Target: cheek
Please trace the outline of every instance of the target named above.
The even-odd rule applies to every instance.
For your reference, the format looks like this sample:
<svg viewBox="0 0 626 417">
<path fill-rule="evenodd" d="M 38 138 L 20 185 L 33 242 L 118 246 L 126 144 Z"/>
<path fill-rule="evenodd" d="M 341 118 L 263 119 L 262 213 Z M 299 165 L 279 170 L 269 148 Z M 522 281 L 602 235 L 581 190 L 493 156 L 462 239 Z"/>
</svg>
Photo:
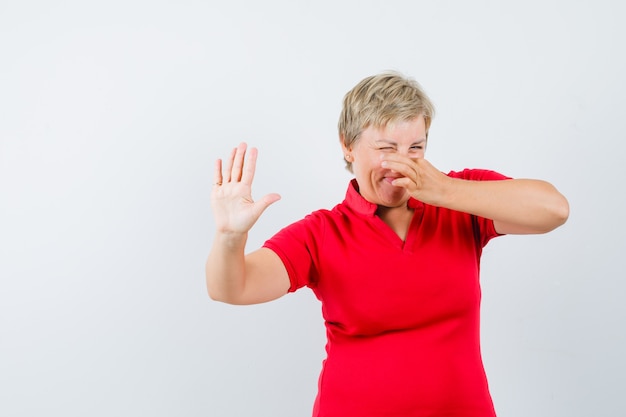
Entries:
<svg viewBox="0 0 626 417">
<path fill-rule="evenodd" d="M 357 158 L 353 161 L 353 168 L 354 172 L 369 173 L 374 171 L 378 171 L 382 168 L 381 165 L 380 155 L 368 155 L 368 156 Z"/>
<path fill-rule="evenodd" d="M 385 152 L 380 151 L 376 151 L 369 155 L 369 164 L 372 169 L 379 169 L 383 167 L 381 165 L 382 161 L 383 156 L 384 158 Z"/>
</svg>

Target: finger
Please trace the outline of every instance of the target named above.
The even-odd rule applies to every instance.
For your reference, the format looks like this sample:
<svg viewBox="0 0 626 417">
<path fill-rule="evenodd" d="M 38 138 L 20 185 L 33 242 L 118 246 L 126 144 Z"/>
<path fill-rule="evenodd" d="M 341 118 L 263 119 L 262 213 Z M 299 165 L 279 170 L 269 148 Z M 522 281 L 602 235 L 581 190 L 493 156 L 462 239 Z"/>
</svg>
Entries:
<svg viewBox="0 0 626 417">
<path fill-rule="evenodd" d="M 258 155 L 258 152 L 257 148 L 250 148 L 246 157 L 246 160 L 244 165 L 241 179 L 242 183 L 248 185 L 252 184 L 256 168 L 256 163 Z"/>
<path fill-rule="evenodd" d="M 399 187 L 404 188 L 408 190 L 413 190 L 417 187 L 415 181 L 409 178 L 405 177 L 401 177 L 396 179 L 392 181 L 392 185 L 396 187 Z"/>
<path fill-rule="evenodd" d="M 213 184 L 216 185 L 221 185 L 223 180 L 222 175 L 222 161 L 221 159 L 217 159 L 215 163 L 214 172 Z"/>
<path fill-rule="evenodd" d="M 272 204 L 281 199 L 280 195 L 276 193 L 272 193 L 264 196 L 260 199 L 255 202 L 255 206 L 256 214 L 258 217 Z"/>
<path fill-rule="evenodd" d="M 222 169 L 223 175 L 223 182 L 226 183 L 231 181 L 231 171 L 233 164 L 233 162 L 237 148 L 233 148 L 227 160 L 223 170 Z"/>
<path fill-rule="evenodd" d="M 416 168 L 413 163 L 410 164 L 405 161 L 401 161 L 383 160 L 381 163 L 381 167 L 388 169 L 403 175 L 404 176 L 410 176 L 416 174 Z"/>
<path fill-rule="evenodd" d="M 242 172 L 246 150 L 247 144 L 242 142 L 236 149 L 232 167 L 231 172 L 231 181 L 235 181 L 237 182 L 241 180 Z"/>
</svg>

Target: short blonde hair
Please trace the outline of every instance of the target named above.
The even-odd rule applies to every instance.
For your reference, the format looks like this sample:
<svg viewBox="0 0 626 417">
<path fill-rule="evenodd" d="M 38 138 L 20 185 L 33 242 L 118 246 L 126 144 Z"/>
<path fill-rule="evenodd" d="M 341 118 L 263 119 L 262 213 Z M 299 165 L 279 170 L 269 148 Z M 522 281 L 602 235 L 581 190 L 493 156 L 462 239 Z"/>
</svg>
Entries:
<svg viewBox="0 0 626 417">
<path fill-rule="evenodd" d="M 383 73 L 365 78 L 346 94 L 343 101 L 343 106 L 338 125 L 340 139 L 347 148 L 351 148 L 358 140 L 362 131 L 370 126 L 382 128 L 393 122 L 411 120 L 421 115 L 424 119 L 427 135 L 435 110 L 433 104 L 419 84 L 414 80 L 394 71 L 388 71 Z M 352 173 L 351 162 L 346 161 L 346 168 Z"/>
</svg>

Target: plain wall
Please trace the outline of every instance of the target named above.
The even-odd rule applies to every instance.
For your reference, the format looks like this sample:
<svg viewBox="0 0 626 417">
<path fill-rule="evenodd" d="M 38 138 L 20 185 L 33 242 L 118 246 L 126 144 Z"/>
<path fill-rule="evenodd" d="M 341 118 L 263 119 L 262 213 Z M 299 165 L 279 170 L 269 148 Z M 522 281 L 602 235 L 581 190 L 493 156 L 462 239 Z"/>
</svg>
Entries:
<svg viewBox="0 0 626 417">
<path fill-rule="evenodd" d="M 482 326 L 483 355 L 497 412 L 505 417 L 612 417 L 624 414 L 623 395 L 626 384 L 624 228 L 624 113 L 626 109 L 625 7 L 621 1 L 533 0 L 521 2 L 473 1 L 146 1 L 4 1 L 0 7 L 0 416 L 310 416 L 324 351 L 325 335 L 318 301 L 307 288 L 268 304 L 240 308 L 211 301 L 205 293 L 204 264 L 214 230 L 209 200 L 214 162 L 243 140 L 260 149 L 254 195 L 278 191 L 283 199 L 268 209 L 250 234 L 248 249 L 255 249 L 280 228 L 318 208 L 329 208 L 342 201 L 350 175 L 345 169 L 335 127 L 343 95 L 362 78 L 387 69 L 398 70 L 420 81 L 437 106 L 426 157 L 439 169 L 488 168 L 516 177 L 543 178 L 555 184 L 571 201 L 571 217 L 565 226 L 545 236 L 504 236 L 489 243 L 482 258 L 483 311 Z"/>
</svg>

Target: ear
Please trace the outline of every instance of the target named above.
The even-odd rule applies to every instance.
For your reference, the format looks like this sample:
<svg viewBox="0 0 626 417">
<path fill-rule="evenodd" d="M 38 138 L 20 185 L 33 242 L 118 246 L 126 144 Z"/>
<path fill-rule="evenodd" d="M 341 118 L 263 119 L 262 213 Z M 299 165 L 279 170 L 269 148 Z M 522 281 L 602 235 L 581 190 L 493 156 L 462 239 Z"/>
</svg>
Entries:
<svg viewBox="0 0 626 417">
<path fill-rule="evenodd" d="M 345 141 L 345 136 L 342 134 L 340 134 L 340 140 L 345 161 L 351 163 L 353 159 L 352 154 L 352 147 L 350 147 L 346 146 Z"/>
</svg>

